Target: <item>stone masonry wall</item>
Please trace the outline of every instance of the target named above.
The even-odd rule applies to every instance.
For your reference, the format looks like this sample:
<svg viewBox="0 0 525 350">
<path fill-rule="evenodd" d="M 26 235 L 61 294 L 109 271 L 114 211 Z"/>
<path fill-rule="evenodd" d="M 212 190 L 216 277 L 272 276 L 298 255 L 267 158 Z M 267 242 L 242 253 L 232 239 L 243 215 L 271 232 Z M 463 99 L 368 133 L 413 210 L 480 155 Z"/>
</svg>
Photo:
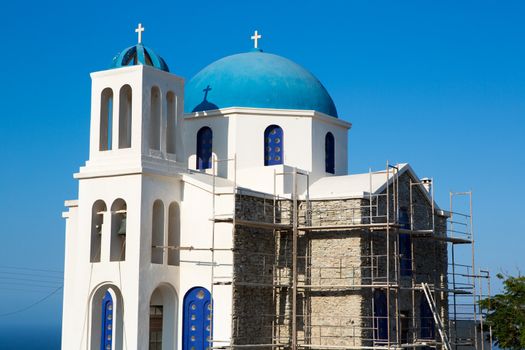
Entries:
<svg viewBox="0 0 525 350">
<path fill-rule="evenodd" d="M 391 341 L 412 341 L 419 338 L 421 322 L 419 316 L 423 296 L 421 291 L 409 287 L 424 282 L 443 289 L 447 287 L 447 248 L 445 243 L 422 234 L 411 236 L 412 258 L 412 273 L 408 276 L 400 276 L 396 254 L 399 250 L 398 234 L 395 229 L 389 230 L 390 254 L 386 250 L 386 233 L 384 228 L 376 230 L 356 226 L 340 228 L 336 226 L 381 222 L 379 218 L 369 220 L 369 199 L 350 198 L 346 199 L 299 202 L 299 225 L 322 226 L 329 229 L 298 231 L 298 263 L 297 324 L 299 344 L 310 344 L 324 346 L 373 346 L 373 290 L 385 290 L 387 254 L 390 256 L 390 272 L 388 279 L 392 284 L 390 291 L 390 315 L 400 314 L 399 318 L 391 317 Z M 233 344 L 271 344 L 275 342 L 286 344 L 291 340 L 291 261 L 292 239 L 291 230 L 276 230 L 238 225 L 234 237 L 233 324 Z M 236 197 L 236 218 L 242 220 L 291 224 L 291 200 L 275 201 L 245 194 Z M 409 199 L 410 179 L 406 173 L 399 180 L 399 207 L 413 214 L 414 229 L 422 230 L 431 229 L 432 215 L 431 207 L 419 187 L 413 186 L 412 206 Z M 445 292 L 436 292 L 435 298 L 446 325 L 448 303 Z M 434 215 L 437 235 L 445 235 L 445 218 Z M 387 201 L 383 198 L 373 203 L 377 208 L 375 212 L 384 214 Z M 391 221 L 397 214 L 391 209 Z"/>
</svg>

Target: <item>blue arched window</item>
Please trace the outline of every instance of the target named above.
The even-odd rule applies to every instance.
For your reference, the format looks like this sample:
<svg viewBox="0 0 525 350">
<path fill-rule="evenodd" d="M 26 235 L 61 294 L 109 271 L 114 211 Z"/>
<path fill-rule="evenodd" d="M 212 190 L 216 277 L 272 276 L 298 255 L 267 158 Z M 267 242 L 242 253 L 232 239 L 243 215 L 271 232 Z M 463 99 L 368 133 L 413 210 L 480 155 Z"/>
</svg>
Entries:
<svg viewBox="0 0 525 350">
<path fill-rule="evenodd" d="M 184 298 L 183 305 L 183 350 L 204 350 L 212 347 L 211 338 L 212 340 L 212 309 L 211 296 L 209 291 L 202 287 L 194 287 L 187 292 Z"/>
<path fill-rule="evenodd" d="M 384 290 L 374 290 L 374 317 L 373 321 L 374 331 L 374 336 L 375 340 L 380 341 L 386 341 L 388 337 L 388 328 L 387 330 L 388 322 L 388 316 L 386 294 Z"/>
<path fill-rule="evenodd" d="M 207 169 L 211 168 L 212 144 L 213 134 L 211 128 L 207 127 L 202 127 L 197 134 L 197 160 L 196 169 Z"/>
<path fill-rule="evenodd" d="M 420 313 L 421 335 L 421 339 L 435 339 L 435 329 L 433 316 L 430 307 L 426 298 L 422 294 L 420 305 Z"/>
<path fill-rule="evenodd" d="M 325 170 L 326 172 L 331 174 L 335 174 L 335 142 L 333 134 L 330 132 L 328 132 L 325 137 Z"/>
<path fill-rule="evenodd" d="M 267 166 L 272 165 L 283 164 L 283 132 L 282 128 L 276 125 L 270 125 L 265 129 L 264 136 L 264 165 Z"/>
<path fill-rule="evenodd" d="M 102 301 L 101 320 L 101 327 L 102 325 L 101 333 L 101 343 L 100 350 L 112 350 L 113 328 L 113 299 L 109 291 L 106 292 Z"/>
</svg>

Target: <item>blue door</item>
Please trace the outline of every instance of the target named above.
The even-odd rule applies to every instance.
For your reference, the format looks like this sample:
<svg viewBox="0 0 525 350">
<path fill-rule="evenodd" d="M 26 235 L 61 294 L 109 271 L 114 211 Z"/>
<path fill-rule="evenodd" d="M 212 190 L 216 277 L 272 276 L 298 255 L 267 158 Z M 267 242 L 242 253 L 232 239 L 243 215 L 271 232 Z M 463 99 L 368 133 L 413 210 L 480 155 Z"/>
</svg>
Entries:
<svg viewBox="0 0 525 350">
<path fill-rule="evenodd" d="M 112 341 L 113 319 L 113 302 L 111 294 L 107 290 L 102 301 L 101 320 L 102 329 L 101 330 L 101 343 L 100 350 L 112 350 Z"/>
<path fill-rule="evenodd" d="M 211 296 L 209 291 L 202 287 L 194 287 L 187 292 L 184 298 L 183 307 L 183 350 L 206 350 L 211 348 L 212 326 L 212 309 Z"/>
<path fill-rule="evenodd" d="M 435 339 L 435 329 L 433 316 L 430 307 L 426 298 L 422 294 L 420 305 L 420 313 L 421 335 L 421 339 Z"/>
<path fill-rule="evenodd" d="M 384 290 L 375 290 L 374 293 L 374 339 L 381 341 L 387 341 L 388 335 L 388 321 L 387 319 L 388 315 L 386 299 L 386 294 Z"/>
</svg>

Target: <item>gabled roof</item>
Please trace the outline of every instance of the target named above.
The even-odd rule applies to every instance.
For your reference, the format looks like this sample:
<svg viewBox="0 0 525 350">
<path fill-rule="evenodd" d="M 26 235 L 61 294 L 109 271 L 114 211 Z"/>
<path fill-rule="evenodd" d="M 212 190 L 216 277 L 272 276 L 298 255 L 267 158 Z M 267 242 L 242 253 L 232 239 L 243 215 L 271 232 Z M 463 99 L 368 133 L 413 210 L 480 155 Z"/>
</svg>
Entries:
<svg viewBox="0 0 525 350">
<path fill-rule="evenodd" d="M 365 198 L 371 194 L 378 194 L 383 192 L 394 180 L 406 173 L 411 177 L 414 182 L 419 182 L 418 186 L 427 199 L 430 205 L 432 202 L 432 198 L 426 189 L 421 185 L 421 181 L 412 168 L 408 163 L 396 164 L 398 171 L 395 175 L 393 169 L 387 174 L 386 170 L 366 173 L 338 176 L 330 176 L 319 179 L 310 186 L 310 198 L 314 200 L 319 199 L 352 198 Z M 440 208 L 434 202 L 435 209 Z"/>
</svg>

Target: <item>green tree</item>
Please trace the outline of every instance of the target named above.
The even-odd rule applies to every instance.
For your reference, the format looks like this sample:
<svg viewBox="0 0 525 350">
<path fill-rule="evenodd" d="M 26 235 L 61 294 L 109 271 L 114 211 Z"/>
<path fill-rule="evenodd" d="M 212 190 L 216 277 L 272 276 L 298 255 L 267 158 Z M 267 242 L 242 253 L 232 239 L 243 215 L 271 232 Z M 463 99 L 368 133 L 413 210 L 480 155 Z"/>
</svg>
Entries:
<svg viewBox="0 0 525 350">
<path fill-rule="evenodd" d="M 480 301 L 481 308 L 486 311 L 486 324 L 492 326 L 493 338 L 495 342 L 500 348 L 516 350 L 525 349 L 525 277 L 519 275 L 516 277 L 499 274 L 496 277 L 503 280 L 503 293 L 484 299 Z"/>
</svg>

